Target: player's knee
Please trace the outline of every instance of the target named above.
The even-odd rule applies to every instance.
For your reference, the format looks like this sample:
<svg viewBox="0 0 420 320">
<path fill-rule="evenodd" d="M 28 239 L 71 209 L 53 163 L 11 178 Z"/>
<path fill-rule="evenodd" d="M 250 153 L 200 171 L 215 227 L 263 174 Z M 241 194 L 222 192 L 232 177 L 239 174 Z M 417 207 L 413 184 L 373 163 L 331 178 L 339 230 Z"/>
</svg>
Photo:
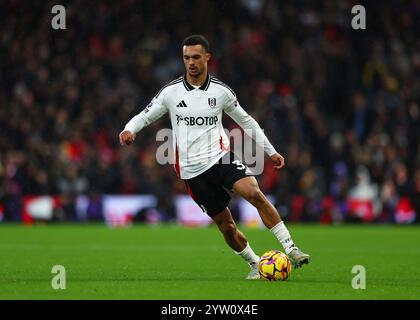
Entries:
<svg viewBox="0 0 420 320">
<path fill-rule="evenodd" d="M 257 207 L 258 207 L 264 204 L 265 201 L 265 197 L 261 190 L 258 188 L 252 188 L 247 194 L 247 200 L 252 204 Z"/>
<path fill-rule="evenodd" d="M 232 221 L 227 221 L 229 222 L 224 222 L 220 225 L 220 229 L 223 234 L 228 237 L 232 237 L 236 234 L 237 230 L 236 224 Z"/>
</svg>

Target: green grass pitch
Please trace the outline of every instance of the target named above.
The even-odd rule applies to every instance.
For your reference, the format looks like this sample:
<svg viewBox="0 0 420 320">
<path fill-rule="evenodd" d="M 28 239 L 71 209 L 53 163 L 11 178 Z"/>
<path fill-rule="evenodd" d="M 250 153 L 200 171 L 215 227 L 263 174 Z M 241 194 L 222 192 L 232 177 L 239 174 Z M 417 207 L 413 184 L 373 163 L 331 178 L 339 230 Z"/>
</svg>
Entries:
<svg viewBox="0 0 420 320">
<path fill-rule="evenodd" d="M 420 299 L 420 226 L 362 225 L 328 226 L 287 224 L 296 243 L 313 257 L 310 264 L 292 272 L 290 279 L 284 282 L 268 282 L 261 280 L 243 280 L 248 271 L 247 265 L 228 248 L 215 226 L 200 228 L 187 228 L 173 225 L 163 226 L 137 226 L 113 229 L 102 225 L 40 225 L 29 227 L 18 225 L 0 225 L 0 299 L 179 299 L 183 300 L 206 299 L 277 299 Z M 279 249 L 279 243 L 267 229 L 251 229 L 240 227 L 247 236 L 254 250 L 259 254 L 270 249 Z M 51 271 L 53 265 L 64 265 L 66 272 L 66 290 L 52 290 L 51 282 L 54 275 Z M 353 265 L 363 265 L 366 271 L 366 289 L 352 289 Z"/>
</svg>

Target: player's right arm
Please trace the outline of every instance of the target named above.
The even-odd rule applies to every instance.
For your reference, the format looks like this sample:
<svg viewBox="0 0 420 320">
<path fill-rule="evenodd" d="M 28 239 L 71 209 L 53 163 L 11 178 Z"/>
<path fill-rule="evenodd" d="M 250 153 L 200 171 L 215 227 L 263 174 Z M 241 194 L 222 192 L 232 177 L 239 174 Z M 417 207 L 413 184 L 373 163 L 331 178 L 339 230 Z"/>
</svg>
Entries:
<svg viewBox="0 0 420 320">
<path fill-rule="evenodd" d="M 135 116 L 126 124 L 124 129 L 119 135 L 119 140 L 121 145 L 129 145 L 133 143 L 136 137 L 136 133 L 137 133 L 145 127 L 149 125 L 161 117 L 168 112 L 168 110 L 164 103 L 162 92 L 161 94 L 153 98 L 151 102 L 140 113 Z"/>
</svg>

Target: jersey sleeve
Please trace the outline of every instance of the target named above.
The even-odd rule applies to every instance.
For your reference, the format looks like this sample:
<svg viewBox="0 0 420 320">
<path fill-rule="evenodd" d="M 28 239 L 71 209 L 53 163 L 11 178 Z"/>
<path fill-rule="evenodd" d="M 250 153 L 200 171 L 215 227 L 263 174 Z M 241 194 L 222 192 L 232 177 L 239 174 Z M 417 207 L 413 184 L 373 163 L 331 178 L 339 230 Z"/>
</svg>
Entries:
<svg viewBox="0 0 420 320">
<path fill-rule="evenodd" d="M 165 96 L 163 91 L 152 99 L 152 101 L 138 114 L 131 119 L 126 125 L 124 129 L 129 131 L 133 133 L 136 133 L 160 118 L 169 111 L 165 104 L 164 99 Z"/>
<path fill-rule="evenodd" d="M 277 152 L 265 135 L 263 131 L 259 125 L 254 118 L 249 115 L 240 105 L 235 94 L 230 92 L 229 92 L 226 99 L 224 111 L 240 126 L 244 129 L 244 131 L 254 139 L 259 146 L 263 148 L 266 153 L 271 156 Z"/>
</svg>

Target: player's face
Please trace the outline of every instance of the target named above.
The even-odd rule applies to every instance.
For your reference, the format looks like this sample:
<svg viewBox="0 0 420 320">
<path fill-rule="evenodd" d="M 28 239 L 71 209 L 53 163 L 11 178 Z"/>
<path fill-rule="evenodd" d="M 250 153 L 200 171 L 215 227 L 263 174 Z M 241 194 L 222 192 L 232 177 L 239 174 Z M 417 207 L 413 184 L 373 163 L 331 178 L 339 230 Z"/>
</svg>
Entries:
<svg viewBox="0 0 420 320">
<path fill-rule="evenodd" d="M 206 52 L 203 46 L 199 45 L 192 45 L 188 46 L 183 46 L 183 58 L 187 74 L 188 73 L 191 77 L 198 77 L 207 70 L 207 64 L 210 58 L 210 54 Z"/>
</svg>

